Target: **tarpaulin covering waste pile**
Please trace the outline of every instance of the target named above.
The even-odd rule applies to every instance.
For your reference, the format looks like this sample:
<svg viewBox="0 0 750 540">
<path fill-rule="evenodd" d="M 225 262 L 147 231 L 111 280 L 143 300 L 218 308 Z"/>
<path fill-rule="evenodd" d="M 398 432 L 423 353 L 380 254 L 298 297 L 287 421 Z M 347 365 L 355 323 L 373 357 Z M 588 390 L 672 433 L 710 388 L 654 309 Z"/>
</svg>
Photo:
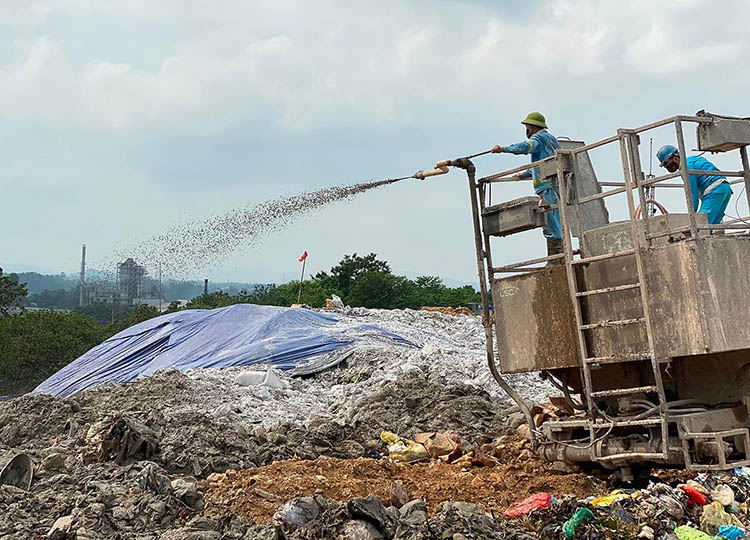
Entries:
<svg viewBox="0 0 750 540">
<path fill-rule="evenodd" d="M 220 368 L 266 364 L 284 370 L 290 370 L 312 358 L 353 344 L 366 336 L 377 335 L 407 346 L 417 346 L 404 338 L 372 325 L 364 325 L 349 329 L 344 333 L 331 329 L 339 319 L 338 315 L 320 313 L 305 309 L 239 304 L 212 310 L 189 310 L 163 315 L 128 328 L 95 347 L 56 373 L 37 387 L 33 392 L 62 396 L 68 396 L 87 388 L 106 383 L 124 383 L 169 368 L 184 370 L 198 368 Z"/>
</svg>

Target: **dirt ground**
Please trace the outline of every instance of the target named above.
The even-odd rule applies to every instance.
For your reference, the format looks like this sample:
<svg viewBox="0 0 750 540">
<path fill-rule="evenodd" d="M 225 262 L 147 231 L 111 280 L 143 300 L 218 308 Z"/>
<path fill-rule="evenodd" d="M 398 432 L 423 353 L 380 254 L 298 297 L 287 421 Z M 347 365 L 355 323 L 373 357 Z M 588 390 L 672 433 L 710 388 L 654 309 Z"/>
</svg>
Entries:
<svg viewBox="0 0 750 540">
<path fill-rule="evenodd" d="M 412 497 L 424 500 L 430 514 L 434 514 L 444 501 L 463 501 L 478 504 L 486 511 L 496 515 L 502 514 L 511 504 L 536 492 L 547 491 L 558 497 L 571 493 L 580 498 L 604 493 L 607 489 L 594 484 L 591 478 L 581 473 L 560 474 L 552 470 L 550 465 L 532 456 L 522 441 L 512 440 L 497 452 L 503 461 L 493 466 L 468 466 L 437 461 L 409 464 L 364 458 L 347 460 L 327 458 L 275 462 L 267 466 L 240 471 L 230 470 L 223 474 L 213 475 L 199 486 L 206 503 L 204 514 L 213 517 L 221 517 L 233 514 L 246 521 L 262 524 L 267 523 L 281 504 L 294 497 L 318 494 L 341 501 L 373 494 L 386 501 L 390 500 L 391 488 L 396 483 L 401 484 Z"/>
</svg>

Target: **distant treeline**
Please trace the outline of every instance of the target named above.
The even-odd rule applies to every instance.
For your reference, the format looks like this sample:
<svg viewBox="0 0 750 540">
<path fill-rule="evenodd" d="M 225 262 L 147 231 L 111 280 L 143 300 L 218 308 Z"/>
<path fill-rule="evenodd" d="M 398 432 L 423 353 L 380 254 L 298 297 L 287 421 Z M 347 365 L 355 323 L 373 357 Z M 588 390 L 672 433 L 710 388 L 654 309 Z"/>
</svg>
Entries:
<svg viewBox="0 0 750 540">
<path fill-rule="evenodd" d="M 355 307 L 380 308 L 388 309 L 405 308 L 418 309 L 425 306 L 467 306 L 470 302 L 480 302 L 480 294 L 470 285 L 455 288 L 447 287 L 438 276 L 422 276 L 413 280 L 392 273 L 387 262 L 378 259 L 375 254 L 360 256 L 356 254 L 346 256 L 328 272 L 320 272 L 302 284 L 300 302 L 313 307 L 324 307 L 326 299 L 335 294 L 346 304 Z M 187 308 L 214 308 L 239 303 L 286 306 L 296 303 L 301 285 L 297 280 L 281 285 L 258 285 L 251 291 L 243 291 L 235 295 L 219 292 L 198 296 L 188 304 Z M 171 309 L 178 308 L 174 304 Z"/>
<path fill-rule="evenodd" d="M 25 301 L 25 305 L 43 308 L 72 309 L 76 308 L 79 304 L 80 291 L 79 286 L 79 276 L 72 274 L 47 275 L 34 272 L 16 273 L 20 283 L 25 284 L 28 295 Z M 196 280 L 171 280 L 164 280 L 161 285 L 162 297 L 166 302 L 191 299 L 203 293 L 204 282 Z M 232 282 L 209 282 L 209 291 L 223 291 L 231 295 L 235 295 L 242 291 L 252 291 L 256 285 L 255 283 Z M 142 289 L 148 296 L 159 297 L 159 281 L 148 276 L 143 278 Z M 93 275 L 88 282 L 91 286 L 115 287 L 116 283 L 112 280 L 101 279 L 100 272 Z"/>
</svg>

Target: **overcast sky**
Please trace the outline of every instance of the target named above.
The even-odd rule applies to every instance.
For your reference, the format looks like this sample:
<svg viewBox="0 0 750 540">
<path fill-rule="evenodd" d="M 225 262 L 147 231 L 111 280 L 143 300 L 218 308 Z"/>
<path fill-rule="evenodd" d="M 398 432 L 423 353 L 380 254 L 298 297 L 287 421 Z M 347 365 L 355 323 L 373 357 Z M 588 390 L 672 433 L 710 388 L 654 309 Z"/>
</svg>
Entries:
<svg viewBox="0 0 750 540">
<path fill-rule="evenodd" d="M 750 1 L 659 1 L 379 1 L 375 2 L 254 0 L 178 1 L 0 0 L 0 179 L 2 207 L 0 265 L 16 270 L 76 271 L 82 242 L 87 243 L 92 267 L 111 263 L 114 252 L 189 219 L 199 219 L 279 196 L 331 185 L 411 174 L 436 162 L 524 139 L 520 120 L 531 110 L 543 111 L 554 134 L 590 141 L 613 135 L 617 127 L 633 127 L 675 114 L 691 114 L 699 110 L 750 116 Z M 265 281 L 297 278 L 297 257 L 307 249 L 310 272 L 328 268 L 345 254 L 375 252 L 399 273 L 430 274 L 467 282 L 477 279 L 466 176 L 458 170 L 432 180 L 401 182 L 298 220 L 286 230 L 214 264 L 195 278 Z M 504 242 L 498 262 L 510 262 L 545 254 L 540 230 Z M 476 159 L 480 176 L 525 163 L 527 156 L 500 155 Z M 494 191 L 497 201 L 532 193 L 530 184 Z M 617 156 L 597 165 L 600 178 L 620 170 Z M 673 141 L 668 133 L 658 133 L 654 146 Z"/>
</svg>

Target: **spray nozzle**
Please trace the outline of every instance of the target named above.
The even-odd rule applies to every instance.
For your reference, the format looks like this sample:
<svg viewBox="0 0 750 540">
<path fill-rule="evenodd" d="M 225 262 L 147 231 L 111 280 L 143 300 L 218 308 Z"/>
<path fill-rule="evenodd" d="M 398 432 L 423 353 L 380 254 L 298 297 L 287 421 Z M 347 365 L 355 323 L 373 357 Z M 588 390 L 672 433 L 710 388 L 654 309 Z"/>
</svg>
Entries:
<svg viewBox="0 0 750 540">
<path fill-rule="evenodd" d="M 415 173 L 412 178 L 423 180 L 428 177 L 440 175 L 445 174 L 449 172 L 448 166 L 450 162 L 449 160 L 442 160 L 436 164 L 435 168 L 431 170 L 426 171 L 422 170 Z"/>
</svg>

